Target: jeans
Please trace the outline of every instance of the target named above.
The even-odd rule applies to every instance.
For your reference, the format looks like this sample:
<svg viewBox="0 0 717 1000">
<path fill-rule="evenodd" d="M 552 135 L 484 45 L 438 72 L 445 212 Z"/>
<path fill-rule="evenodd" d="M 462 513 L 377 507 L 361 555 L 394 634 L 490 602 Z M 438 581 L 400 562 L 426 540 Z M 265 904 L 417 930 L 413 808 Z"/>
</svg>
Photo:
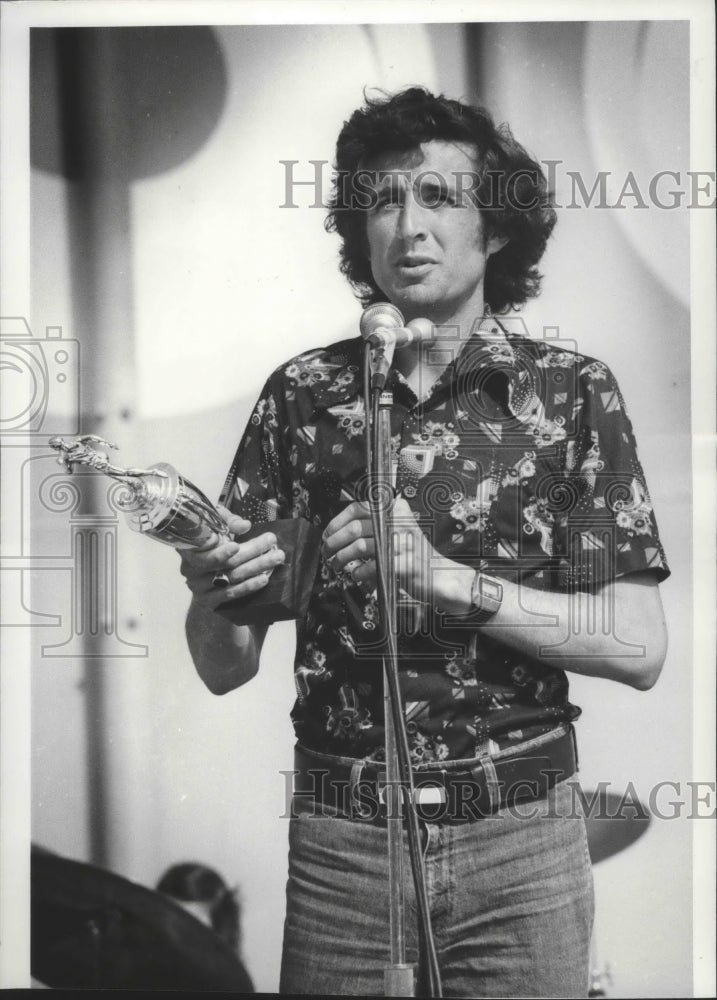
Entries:
<svg viewBox="0 0 717 1000">
<path fill-rule="evenodd" d="M 589 951 L 594 907 L 592 877 L 584 823 L 573 779 L 558 783 L 545 798 L 500 810 L 495 815 L 462 825 L 420 824 L 432 923 L 445 996 L 496 997 L 587 997 L 589 974 Z M 308 812 L 291 820 L 286 915 L 280 989 L 281 993 L 384 995 L 383 970 L 389 963 L 389 923 L 387 838 L 385 826 Z M 404 864 L 407 963 L 417 963 L 416 909 L 407 845 Z"/>
</svg>

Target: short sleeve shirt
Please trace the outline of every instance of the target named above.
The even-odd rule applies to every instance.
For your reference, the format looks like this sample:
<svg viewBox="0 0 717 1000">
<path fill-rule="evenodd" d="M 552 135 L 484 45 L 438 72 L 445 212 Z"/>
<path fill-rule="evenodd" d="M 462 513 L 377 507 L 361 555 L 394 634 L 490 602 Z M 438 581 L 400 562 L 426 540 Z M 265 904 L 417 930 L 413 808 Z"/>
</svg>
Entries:
<svg viewBox="0 0 717 1000">
<path fill-rule="evenodd" d="M 624 401 L 611 371 L 600 361 L 504 330 L 496 321 L 490 328 L 449 346 L 452 358 L 429 392 L 420 400 L 395 369 L 386 384 L 392 390 L 391 430 L 397 489 L 436 551 L 454 561 L 536 589 L 596 592 L 597 613 L 609 617 L 599 585 L 631 573 L 649 571 L 662 581 L 669 573 Z M 222 493 L 222 501 L 236 513 L 255 522 L 290 517 L 306 518 L 323 529 L 350 502 L 365 495 L 364 407 L 362 397 L 363 340 L 356 338 L 304 353 L 277 369 L 266 383 L 246 429 Z M 400 601 L 399 676 L 413 764 L 472 757 L 532 737 L 576 718 L 580 710 L 569 702 L 566 672 L 507 647 L 492 635 L 490 623 L 479 627 L 402 596 Z M 381 760 L 384 742 L 382 669 L 376 599 L 320 558 L 306 617 L 298 622 L 294 675 L 297 695 L 292 715 L 298 742 L 322 753 Z M 559 658 L 559 648 L 543 654 Z"/>
</svg>

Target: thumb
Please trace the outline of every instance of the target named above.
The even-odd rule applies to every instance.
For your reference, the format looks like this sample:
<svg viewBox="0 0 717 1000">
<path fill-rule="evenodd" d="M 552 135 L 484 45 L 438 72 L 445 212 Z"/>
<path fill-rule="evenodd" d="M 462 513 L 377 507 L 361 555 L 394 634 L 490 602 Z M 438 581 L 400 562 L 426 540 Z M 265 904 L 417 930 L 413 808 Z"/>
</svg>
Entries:
<svg viewBox="0 0 717 1000">
<path fill-rule="evenodd" d="M 226 523 L 231 533 L 235 535 L 241 535 L 247 532 L 251 527 L 250 521 L 232 513 L 229 509 L 222 505 L 217 505 L 217 510 Z"/>
</svg>

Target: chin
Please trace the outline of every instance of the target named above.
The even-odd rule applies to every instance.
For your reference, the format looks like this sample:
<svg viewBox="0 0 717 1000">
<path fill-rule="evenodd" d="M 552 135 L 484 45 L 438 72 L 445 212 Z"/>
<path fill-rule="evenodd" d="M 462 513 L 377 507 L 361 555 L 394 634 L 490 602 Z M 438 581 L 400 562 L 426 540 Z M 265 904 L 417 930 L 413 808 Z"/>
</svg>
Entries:
<svg viewBox="0 0 717 1000">
<path fill-rule="evenodd" d="M 391 297 L 391 302 L 399 308 L 407 319 L 426 315 L 426 311 L 435 308 L 435 297 L 426 289 L 419 286 L 413 286 L 395 291 Z"/>
</svg>

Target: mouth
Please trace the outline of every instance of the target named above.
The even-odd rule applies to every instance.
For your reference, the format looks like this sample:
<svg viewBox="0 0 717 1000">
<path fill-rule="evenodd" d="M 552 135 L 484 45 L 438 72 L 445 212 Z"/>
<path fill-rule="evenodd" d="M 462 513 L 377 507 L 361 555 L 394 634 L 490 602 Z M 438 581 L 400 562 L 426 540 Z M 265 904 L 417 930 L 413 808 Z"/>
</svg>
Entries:
<svg viewBox="0 0 717 1000">
<path fill-rule="evenodd" d="M 396 263 L 398 267 L 411 269 L 437 263 L 434 259 L 423 255 L 405 255 L 397 259 Z"/>
<path fill-rule="evenodd" d="M 399 258 L 396 262 L 395 266 L 398 272 L 404 276 L 418 278 L 429 272 L 436 263 L 434 259 L 426 256 L 418 255 L 406 255 Z"/>
</svg>

